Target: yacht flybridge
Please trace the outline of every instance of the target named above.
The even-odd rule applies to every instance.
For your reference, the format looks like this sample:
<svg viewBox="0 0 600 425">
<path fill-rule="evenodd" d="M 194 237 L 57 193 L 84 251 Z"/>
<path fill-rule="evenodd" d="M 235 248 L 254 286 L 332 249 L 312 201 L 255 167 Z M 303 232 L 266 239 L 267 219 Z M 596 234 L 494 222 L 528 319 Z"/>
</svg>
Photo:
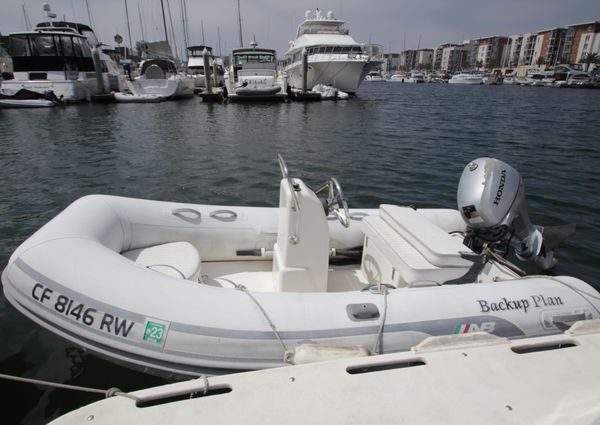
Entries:
<svg viewBox="0 0 600 425">
<path fill-rule="evenodd" d="M 333 12 L 329 11 L 325 16 L 317 8 L 314 12 L 309 10 L 305 14 L 305 20 L 298 26 L 295 39 L 290 42 L 290 47 L 286 54 L 286 65 L 285 69 L 288 74 L 290 86 L 296 89 L 303 89 L 310 90 L 316 85 L 330 85 L 346 93 L 354 94 L 368 73 L 383 63 L 383 50 L 381 46 L 371 44 L 367 45 L 356 42 L 350 35 L 344 21 L 335 18 Z M 302 69 L 306 68 L 306 76 Z"/>
<path fill-rule="evenodd" d="M 16 249 L 1 276 L 6 299 L 29 319 L 78 345 L 120 363 L 168 374 L 189 375 L 280 366 L 299 356 L 305 344 L 376 354 L 407 350 L 428 337 L 482 331 L 509 338 L 557 334 L 576 321 L 600 318 L 600 295 L 594 288 L 577 278 L 562 276 L 524 276 L 502 256 L 512 249 L 520 259 L 534 261 L 545 269 L 554 264 L 550 230 L 531 225 L 527 216 L 522 178 L 506 162 L 484 157 L 471 162 L 464 170 L 458 187 L 458 209 L 423 209 L 385 204 L 376 209 L 349 209 L 338 181 L 333 176 L 313 190 L 303 180 L 291 177 L 282 158 L 278 208 L 184 204 L 100 195 L 87 196 L 74 202 Z"/>
</svg>

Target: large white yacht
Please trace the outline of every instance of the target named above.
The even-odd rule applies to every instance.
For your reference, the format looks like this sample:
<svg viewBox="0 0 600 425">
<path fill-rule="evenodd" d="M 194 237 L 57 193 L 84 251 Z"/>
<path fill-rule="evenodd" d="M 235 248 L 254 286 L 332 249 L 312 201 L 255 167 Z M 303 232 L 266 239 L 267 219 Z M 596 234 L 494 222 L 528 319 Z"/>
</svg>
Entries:
<svg viewBox="0 0 600 425">
<path fill-rule="evenodd" d="M 42 93 L 52 91 L 58 97 L 68 102 L 87 101 L 94 95 L 104 92 L 117 91 L 124 85 L 124 76 L 115 61 L 101 50 L 101 44 L 90 27 L 84 24 L 62 21 L 40 22 L 33 31 L 9 33 L 9 48 L 13 64 L 13 75 L 2 83 L 3 89 L 15 91 L 25 89 Z M 96 69 L 101 72 L 103 88 L 99 86 L 99 80 Z M 97 61 L 98 69 L 93 62 Z"/>
<path fill-rule="evenodd" d="M 356 42 L 349 34 L 344 21 L 335 18 L 333 12 L 328 12 L 325 17 L 318 8 L 314 12 L 309 10 L 305 14 L 305 20 L 298 26 L 295 39 L 290 42 L 290 47 L 286 55 L 286 65 L 285 70 L 288 74 L 290 86 L 300 90 L 303 86 L 303 57 L 306 53 L 307 69 L 305 88 L 309 90 L 316 85 L 321 84 L 333 86 L 347 93 L 354 94 L 367 74 L 383 62 L 383 50 L 381 46 L 371 44 L 367 45 Z"/>
</svg>

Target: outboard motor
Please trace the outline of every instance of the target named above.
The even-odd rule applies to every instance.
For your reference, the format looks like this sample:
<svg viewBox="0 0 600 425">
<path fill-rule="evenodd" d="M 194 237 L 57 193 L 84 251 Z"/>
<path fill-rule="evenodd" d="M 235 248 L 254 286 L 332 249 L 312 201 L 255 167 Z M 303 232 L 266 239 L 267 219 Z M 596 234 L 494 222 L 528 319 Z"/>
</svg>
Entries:
<svg viewBox="0 0 600 425">
<path fill-rule="evenodd" d="M 505 256 L 508 252 L 509 246 L 513 245 L 518 259 L 535 262 L 543 271 L 552 268 L 556 263 L 552 251 L 545 249 L 542 236 L 543 228 L 531 224 L 527 212 L 523 179 L 516 170 L 504 162 L 496 159 L 483 157 L 474 160 L 465 167 L 460 179 L 457 196 L 458 209 L 467 225 L 467 232 L 464 243 L 475 252 L 480 252 L 487 246 L 497 252 L 503 251 Z"/>
</svg>

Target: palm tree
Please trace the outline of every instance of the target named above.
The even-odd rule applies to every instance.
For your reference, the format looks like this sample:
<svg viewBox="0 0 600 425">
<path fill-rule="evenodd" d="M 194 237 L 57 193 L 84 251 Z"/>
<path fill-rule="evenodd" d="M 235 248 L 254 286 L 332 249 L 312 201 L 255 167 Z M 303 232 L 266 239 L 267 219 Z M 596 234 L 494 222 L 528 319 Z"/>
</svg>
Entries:
<svg viewBox="0 0 600 425">
<path fill-rule="evenodd" d="M 585 54 L 580 61 L 581 62 L 587 65 L 585 70 L 589 70 L 591 64 L 599 64 L 600 62 L 600 54 L 596 53 L 588 52 L 590 53 Z"/>
</svg>

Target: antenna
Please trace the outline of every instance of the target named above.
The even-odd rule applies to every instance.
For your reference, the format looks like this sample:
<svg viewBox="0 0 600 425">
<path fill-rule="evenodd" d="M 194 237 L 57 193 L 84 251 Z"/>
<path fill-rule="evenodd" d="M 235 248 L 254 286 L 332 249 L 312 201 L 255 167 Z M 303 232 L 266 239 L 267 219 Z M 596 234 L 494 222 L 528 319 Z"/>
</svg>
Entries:
<svg viewBox="0 0 600 425">
<path fill-rule="evenodd" d="M 202 44 L 205 45 L 207 44 L 205 44 L 205 40 L 204 27 L 203 21 L 201 18 L 201 28 L 202 40 Z"/>
<path fill-rule="evenodd" d="M 58 16 L 55 13 L 51 12 L 51 10 L 50 5 L 46 2 L 45 1 L 42 5 L 42 8 L 45 16 L 50 19 L 54 19 Z"/>
</svg>

